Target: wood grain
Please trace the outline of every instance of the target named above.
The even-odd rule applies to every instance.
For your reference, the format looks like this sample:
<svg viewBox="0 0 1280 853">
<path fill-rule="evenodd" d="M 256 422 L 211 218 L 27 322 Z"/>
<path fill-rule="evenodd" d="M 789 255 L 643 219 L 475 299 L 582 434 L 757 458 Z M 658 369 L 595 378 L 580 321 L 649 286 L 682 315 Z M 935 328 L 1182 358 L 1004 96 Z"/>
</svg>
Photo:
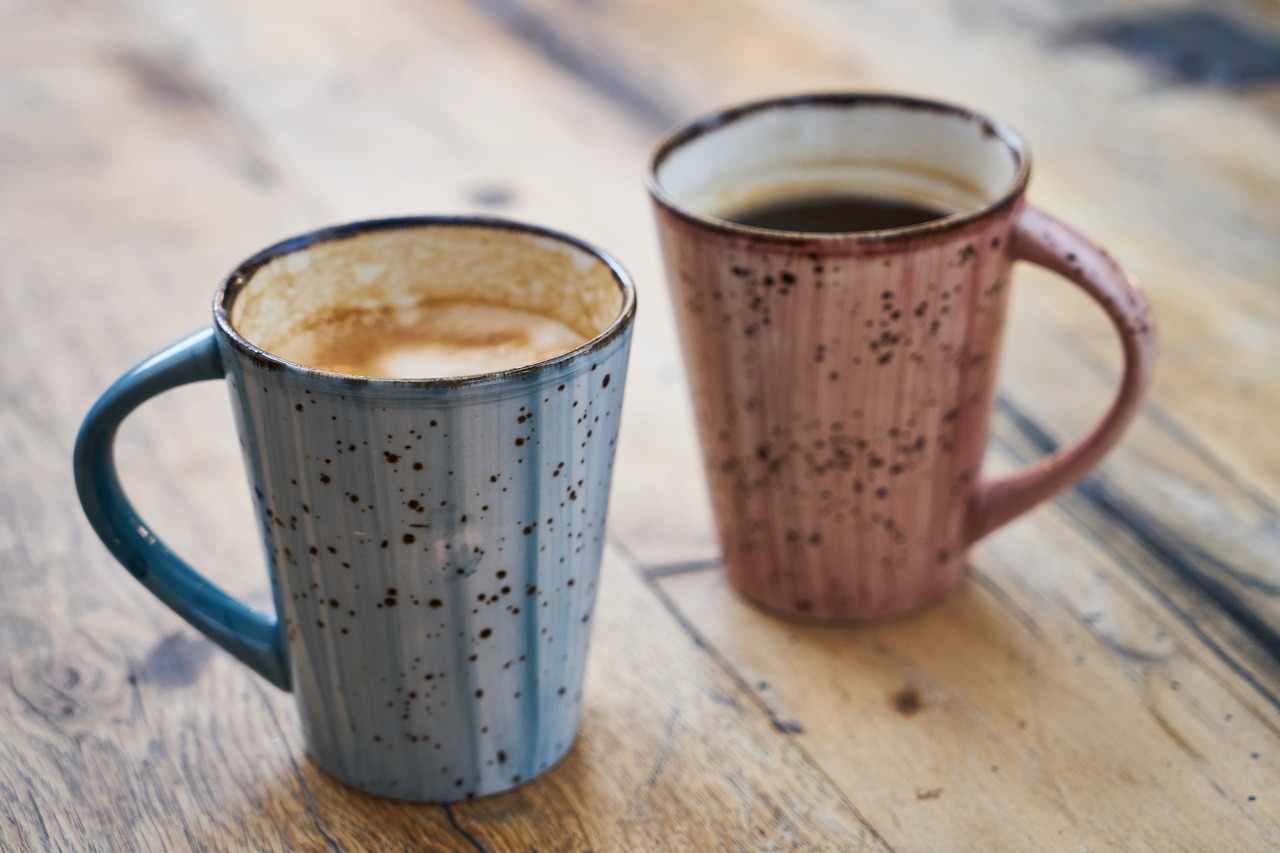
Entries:
<svg viewBox="0 0 1280 853">
<path fill-rule="evenodd" d="M 1080 7 L 1041 0 L 882 2 L 484 0 L 480 2 L 279 2 L 0 3 L 0 249 L 6 262 L 0 301 L 0 719 L 0 847 L 19 849 L 864 849 L 1267 849 L 1276 846 L 1280 675 L 1280 452 L 1276 444 L 1280 242 L 1280 131 L 1275 86 L 1241 92 L 1169 85 L 1141 61 L 1088 37 L 1097 20 L 1174 9 L 1173 0 L 1120 0 Z M 447 809 L 375 801 L 334 784 L 303 756 L 292 705 L 179 624 L 108 559 L 75 508 L 68 459 L 76 426 L 95 395 L 130 362 L 208 320 L 212 286 L 236 261 L 273 240 L 331 222 L 403 212 L 500 212 L 575 232 L 619 255 L 640 282 L 640 315 L 613 500 L 613 538 L 590 666 L 583 734 L 571 757 L 545 779 L 509 796 Z M 1027 134 L 1037 157 L 1032 199 L 1104 242 L 1149 285 L 1164 327 L 1165 355 L 1152 401 L 1121 448 L 1079 489 L 993 537 L 973 554 L 973 579 L 942 605 L 898 624 L 822 630 L 780 623 L 745 606 L 724 589 L 640 170 L 649 143 L 670 122 L 728 101 L 811 88 L 894 89 L 958 100 L 1005 118 Z M 212 384 L 177 391 L 144 408 L 122 434 L 121 462 L 132 497 L 172 544 L 235 593 L 262 601 L 267 589 L 223 390 Z M 1067 288 L 1029 269 L 1018 274 L 991 465 L 1005 470 L 1079 434 L 1100 411 L 1116 377 L 1114 345 L 1102 317 Z M 1229 0 L 1217 10 L 1277 30 L 1275 5 Z"/>
<path fill-rule="evenodd" d="M 763 614 L 733 595 L 718 572 L 706 570 L 664 576 L 658 582 L 673 604 L 734 671 L 756 675 L 757 702 L 796 721 L 800 742 L 847 792 L 894 848 L 932 849 L 969 839 L 960 849 L 987 849 L 997 839 L 1019 849 L 1061 848 L 1064 838 L 1090 849 L 1214 848 L 1270 850 L 1280 836 L 1279 813 L 1267 792 L 1278 784 L 1274 745 L 1280 730 L 1280 710 L 1269 679 L 1255 677 L 1205 631 L 1213 615 L 1171 607 L 1163 588 L 1148 581 L 1151 559 L 1115 544 L 1123 535 L 1079 528 L 1074 506 L 1052 508 L 986 542 L 974 553 L 974 575 L 954 596 L 912 618 L 888 624 L 845 629 L 800 627 Z M 1012 465 L 1026 448 L 996 443 L 1003 465 Z"/>
<path fill-rule="evenodd" d="M 1150 602 L 1132 602 L 1099 580 L 1065 592 L 1048 587 L 1079 566 L 1069 566 L 1015 598 L 999 587 L 1003 578 L 988 569 L 938 606 L 909 620 L 882 626 L 843 629 L 797 626 L 765 616 L 736 597 L 714 570 L 664 578 L 662 586 L 730 667 L 751 677 L 759 703 L 790 723 L 801 746 L 827 770 L 895 849 L 1273 849 L 1278 837 L 1274 804 L 1276 712 L 1181 639 Z M 1042 538 L 1009 552 L 1016 571 L 1045 566 Z M 1099 615 L 1094 631 L 1080 628 L 1080 603 Z"/>
</svg>

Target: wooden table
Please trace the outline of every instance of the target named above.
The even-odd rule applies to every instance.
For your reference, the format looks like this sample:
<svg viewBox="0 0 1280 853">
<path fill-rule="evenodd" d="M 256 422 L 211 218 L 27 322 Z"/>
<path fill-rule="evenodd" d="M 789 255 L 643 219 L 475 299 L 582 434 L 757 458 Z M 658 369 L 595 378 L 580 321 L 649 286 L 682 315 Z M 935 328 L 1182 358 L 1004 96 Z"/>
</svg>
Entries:
<svg viewBox="0 0 1280 853">
<path fill-rule="evenodd" d="M 0 633 L 0 849 L 965 850 L 1266 850 L 1280 845 L 1280 78 L 1280 8 L 1266 0 L 1224 0 L 1196 19 L 1172 0 L 1069 4 L 1043 0 L 753 0 L 366 0 L 0 1 Z M 404 805 L 355 794 L 327 777 L 303 754 L 293 702 L 236 664 L 141 591 L 92 535 L 76 504 L 68 461 L 76 427 L 97 393 L 134 360 L 207 320 L 214 284 L 240 258 L 281 237 L 337 221 L 406 213 L 481 210 L 576 232 L 618 254 L 640 282 L 641 307 L 580 743 L 547 777 L 508 795 L 451 807 Z M 1121 447 L 1076 489 L 987 539 L 972 555 L 973 577 L 943 603 L 905 621 L 837 629 L 790 625 L 745 606 L 723 582 L 641 170 L 651 139 L 675 120 L 737 99 L 820 88 L 896 90 L 960 101 L 1004 118 L 1026 134 L 1038 158 L 1031 198 L 1106 243 L 1147 285 L 1163 326 L 1163 363 L 1149 403 Z M 268 589 L 224 389 L 211 382 L 167 394 L 125 425 L 120 460 L 136 503 L 177 548 L 239 595 L 266 602 Z M 1099 414 L 1117 378 L 1117 348 L 1100 312 L 1049 275 L 1019 270 L 989 465 L 1016 467 L 1077 435 Z"/>
</svg>

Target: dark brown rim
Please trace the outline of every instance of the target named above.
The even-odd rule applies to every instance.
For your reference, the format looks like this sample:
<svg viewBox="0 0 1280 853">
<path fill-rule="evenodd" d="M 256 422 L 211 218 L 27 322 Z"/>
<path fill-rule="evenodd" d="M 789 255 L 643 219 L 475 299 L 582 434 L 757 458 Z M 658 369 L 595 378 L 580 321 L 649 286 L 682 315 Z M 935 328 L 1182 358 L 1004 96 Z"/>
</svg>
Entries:
<svg viewBox="0 0 1280 853">
<path fill-rule="evenodd" d="M 790 243 L 845 241 L 868 243 L 900 240 L 955 230 L 1017 203 L 1025 191 L 1030 175 L 1030 152 L 1021 136 L 1009 126 L 971 110 L 942 102 L 902 95 L 881 93 L 834 92 L 786 96 L 748 102 L 728 107 L 675 126 L 658 140 L 650 154 L 645 176 L 645 185 L 653 200 L 663 208 L 679 218 L 702 227 L 745 238 Z M 985 133 L 1000 138 L 1014 158 L 1017 168 L 1015 178 L 996 198 L 981 207 L 915 225 L 874 231 L 840 232 L 797 232 L 753 227 L 689 210 L 663 188 L 657 178 L 657 171 L 672 152 L 694 139 L 723 128 L 745 117 L 768 110 L 818 107 L 845 108 L 886 105 L 915 110 L 926 110 L 978 123 Z"/>
<path fill-rule="evenodd" d="M 213 307 L 215 326 L 234 348 L 267 369 L 294 372 L 319 379 L 336 380 L 344 383 L 416 388 L 442 388 L 492 384 L 528 379 L 538 374 L 551 371 L 583 356 L 600 350 L 625 333 L 633 321 L 636 308 L 635 288 L 625 268 L 608 253 L 570 235 L 548 228 L 496 217 L 443 215 L 402 217 L 359 221 L 327 227 L 281 241 L 248 258 L 224 279 L 215 293 Z M 257 346 L 242 336 L 231 323 L 230 314 L 236 298 L 257 271 L 276 258 L 324 243 L 335 242 L 372 232 L 439 227 L 478 228 L 532 235 L 553 240 L 584 252 L 604 263 L 611 273 L 624 300 L 618 314 L 608 327 L 582 346 L 544 361 L 500 372 L 443 378 L 404 378 L 368 377 L 321 370 L 284 359 Z"/>
</svg>

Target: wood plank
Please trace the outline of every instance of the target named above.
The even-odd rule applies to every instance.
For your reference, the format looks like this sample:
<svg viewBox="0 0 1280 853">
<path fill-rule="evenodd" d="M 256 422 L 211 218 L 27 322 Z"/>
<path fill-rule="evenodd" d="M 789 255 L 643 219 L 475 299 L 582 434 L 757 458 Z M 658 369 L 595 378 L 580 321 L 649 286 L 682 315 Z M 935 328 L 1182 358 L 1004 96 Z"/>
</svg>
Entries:
<svg viewBox="0 0 1280 853">
<path fill-rule="evenodd" d="M 1059 519 L 1053 525 L 1020 526 L 979 550 L 975 576 L 944 602 L 912 618 L 881 625 L 840 628 L 802 626 L 761 613 L 731 592 L 718 570 L 702 570 L 662 578 L 657 582 L 706 643 L 755 687 L 757 702 L 781 721 L 896 849 L 1204 849 L 1269 850 L 1280 842 L 1280 810 L 1273 800 L 1280 774 L 1276 758 L 1280 713 L 1204 647 L 1195 631 L 1170 616 L 1156 595 L 1124 577 L 1102 547 Z"/>
</svg>

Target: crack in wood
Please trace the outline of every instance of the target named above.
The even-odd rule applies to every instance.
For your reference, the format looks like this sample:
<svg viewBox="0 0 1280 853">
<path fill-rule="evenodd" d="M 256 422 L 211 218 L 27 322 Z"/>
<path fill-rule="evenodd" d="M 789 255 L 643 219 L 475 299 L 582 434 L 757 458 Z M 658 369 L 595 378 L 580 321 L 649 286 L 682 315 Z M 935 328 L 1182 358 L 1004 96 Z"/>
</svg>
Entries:
<svg viewBox="0 0 1280 853">
<path fill-rule="evenodd" d="M 298 785 L 304 804 L 316 830 L 325 841 L 331 851 L 342 851 L 342 847 L 326 828 L 290 744 L 270 702 L 263 692 L 262 685 L 254 678 L 251 682 L 277 733 Z"/>
<path fill-rule="evenodd" d="M 709 644 L 696 627 L 675 604 L 654 579 L 648 577 L 639 563 L 627 557 L 628 561 L 646 586 L 696 646 L 706 652 L 712 660 L 741 691 L 751 697 L 752 701 L 778 731 L 785 733 L 779 726 L 786 726 L 793 723 L 779 719 L 771 708 L 760 698 L 747 681 L 719 650 Z M 792 746 L 817 775 L 839 796 L 841 802 L 866 830 L 871 837 L 887 851 L 893 850 L 884 837 L 850 799 L 843 789 L 835 783 L 821 764 L 794 740 Z"/>
<path fill-rule="evenodd" d="M 470 843 L 473 849 L 481 851 L 481 853 L 488 853 L 487 849 L 482 845 L 478 839 L 460 825 L 457 820 L 451 803 L 444 803 L 442 806 L 448 821 L 451 827 Z"/>
<path fill-rule="evenodd" d="M 1199 765 L 1203 765 L 1206 761 L 1205 756 L 1191 745 L 1185 738 L 1156 708 L 1149 706 L 1148 711 L 1159 727 L 1179 748 Z"/>
<path fill-rule="evenodd" d="M 718 559 L 708 559 L 706 560 L 695 560 L 656 565 L 651 567 L 641 567 L 647 577 L 654 579 L 671 577 L 695 572 L 711 570 L 720 568 L 722 562 Z"/>
<path fill-rule="evenodd" d="M 1210 602 L 1275 664 L 1280 664 L 1280 634 L 1223 582 L 1201 570 L 1187 554 L 1197 552 L 1182 537 L 1117 491 L 1099 474 L 1093 473 L 1078 482 L 1070 491 L 1088 508 L 1087 514 L 1063 501 L 1062 509 L 1086 530 L 1092 530 L 1099 518 L 1128 532 L 1137 545 L 1155 558 L 1154 562 L 1177 579 L 1187 589 Z M 1220 660 L 1245 681 L 1274 708 L 1280 711 L 1280 698 L 1222 646 L 1163 590 L 1127 559 L 1114 543 L 1105 537 L 1095 537 L 1099 544 L 1115 557 L 1118 565 L 1152 592 L 1178 621 L 1194 633 Z M 1058 450 L 1058 442 L 1028 414 L 1006 397 L 1001 396 L 996 404 L 1000 412 L 1008 418 L 1020 435 L 1040 453 L 1047 454 Z M 1015 457 L 1026 456 L 1011 449 Z"/>
<path fill-rule="evenodd" d="M 651 130 L 662 132 L 684 117 L 669 105 L 632 81 L 642 76 L 630 74 L 601 52 L 583 45 L 566 35 L 562 26 L 553 18 L 526 7 L 516 0 L 479 0 L 476 5 L 486 17 L 503 30 L 523 42 L 539 55 L 578 80 Z"/>
<path fill-rule="evenodd" d="M 1153 67 L 1172 82 L 1224 87 L 1268 84 L 1280 81 L 1280 38 L 1268 32 L 1266 27 L 1240 20 L 1217 9 L 1201 7 L 1170 10 L 1152 10 L 1130 16 L 1119 16 L 1086 23 L 1067 34 L 1064 43 L 1099 43 L 1128 54 Z"/>
<path fill-rule="evenodd" d="M 682 709 L 678 706 L 670 714 L 659 752 L 648 781 L 649 787 L 655 785 L 667 760 L 674 735 L 675 727 Z"/>
<path fill-rule="evenodd" d="M 233 113 L 215 89 L 194 72 L 182 55 L 176 51 L 153 54 L 142 50 L 129 50 L 118 53 L 113 59 L 116 68 L 133 82 L 145 99 L 162 112 L 176 114 L 186 113 L 225 128 L 228 135 L 225 146 L 232 155 L 232 167 L 248 181 L 257 187 L 267 187 L 277 182 L 279 176 L 269 159 L 254 147 L 256 134 L 249 131 L 243 116 Z"/>
</svg>

